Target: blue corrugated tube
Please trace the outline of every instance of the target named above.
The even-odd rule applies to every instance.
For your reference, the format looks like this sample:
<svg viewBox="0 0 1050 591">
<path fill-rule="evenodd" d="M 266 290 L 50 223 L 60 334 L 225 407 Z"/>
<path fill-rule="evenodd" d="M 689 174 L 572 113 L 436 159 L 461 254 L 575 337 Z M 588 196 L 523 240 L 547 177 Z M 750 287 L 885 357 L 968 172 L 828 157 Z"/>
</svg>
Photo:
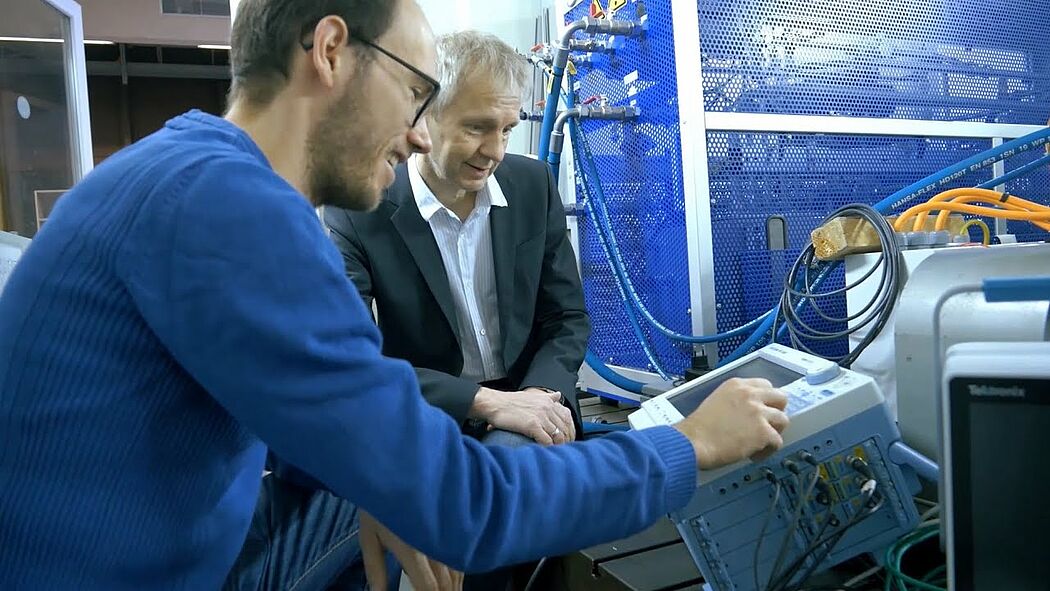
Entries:
<svg viewBox="0 0 1050 591">
<path fill-rule="evenodd" d="M 1050 128 L 1045 128 L 1013 140 L 971 157 L 924 178 L 894 193 L 873 206 L 876 210 L 885 215 L 924 195 L 939 192 L 945 186 L 952 183 L 965 176 L 1000 161 L 1033 149 L 1037 149 L 1050 143 Z M 751 336 L 719 364 L 724 365 L 753 351 L 758 343 L 764 339 L 772 326 L 774 317 L 770 313 Z M 815 281 L 814 286 L 819 285 L 836 265 L 828 265 Z M 776 307 L 771 312 L 775 313 Z"/>
</svg>

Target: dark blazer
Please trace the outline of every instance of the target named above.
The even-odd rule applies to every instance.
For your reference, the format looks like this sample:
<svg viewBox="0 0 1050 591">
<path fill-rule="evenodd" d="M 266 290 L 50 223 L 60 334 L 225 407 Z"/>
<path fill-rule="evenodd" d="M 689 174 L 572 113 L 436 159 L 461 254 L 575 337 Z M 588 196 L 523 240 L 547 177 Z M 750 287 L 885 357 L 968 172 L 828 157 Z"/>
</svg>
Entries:
<svg viewBox="0 0 1050 591">
<path fill-rule="evenodd" d="M 579 412 L 575 391 L 578 371 L 583 361 L 590 332 L 577 265 L 567 234 L 564 209 L 548 165 L 522 156 L 508 155 L 494 173 L 506 197 L 508 207 L 491 207 L 490 220 L 504 365 L 513 388 L 542 387 L 562 392 L 578 423 Z M 441 255 L 428 223 L 421 217 L 412 192 L 406 163 L 396 169 L 396 179 L 376 211 L 358 212 L 325 206 L 323 219 L 345 260 L 347 273 L 369 306 L 375 300 L 385 355 L 407 360 L 415 367 L 425 399 L 464 423 L 479 385 L 459 377 L 464 363 L 458 337 L 456 311 Z"/>
</svg>

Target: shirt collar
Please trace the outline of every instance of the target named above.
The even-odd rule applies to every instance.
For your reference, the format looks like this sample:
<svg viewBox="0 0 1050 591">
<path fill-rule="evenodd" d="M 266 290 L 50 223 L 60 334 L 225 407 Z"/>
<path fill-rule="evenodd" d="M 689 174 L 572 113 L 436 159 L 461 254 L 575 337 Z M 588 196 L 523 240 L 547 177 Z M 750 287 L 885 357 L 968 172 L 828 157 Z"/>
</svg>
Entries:
<svg viewBox="0 0 1050 591">
<path fill-rule="evenodd" d="M 419 170 L 420 154 L 413 154 L 407 164 L 410 184 L 417 207 L 424 220 L 428 221 L 441 209 L 447 209 L 437 198 L 433 191 L 428 187 Z M 507 207 L 508 203 L 504 193 L 494 175 L 490 175 L 487 181 L 486 186 L 478 195 L 476 207 L 488 205 L 499 207 Z"/>
</svg>

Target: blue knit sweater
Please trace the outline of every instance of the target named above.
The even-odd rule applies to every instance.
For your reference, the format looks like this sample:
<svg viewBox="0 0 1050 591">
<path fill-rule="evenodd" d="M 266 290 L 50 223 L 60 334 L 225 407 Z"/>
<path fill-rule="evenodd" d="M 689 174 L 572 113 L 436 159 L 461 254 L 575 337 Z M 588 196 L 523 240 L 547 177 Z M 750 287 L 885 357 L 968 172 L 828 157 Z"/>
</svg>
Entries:
<svg viewBox="0 0 1050 591">
<path fill-rule="evenodd" d="M 612 436 L 600 441 L 549 448 L 489 449 L 462 437 L 455 422 L 422 400 L 410 365 L 380 356 L 380 337 L 308 201 L 277 175 L 248 136 L 225 120 L 194 112 L 170 121 L 164 129 L 111 157 L 63 198 L 13 273 L 0 300 L 0 589 L 218 589 L 243 543 L 257 498 L 267 447 L 376 516 L 409 543 L 453 567 L 480 570 L 614 539 L 637 531 L 689 500 L 697 475 L 689 442 L 670 427 Z"/>
</svg>

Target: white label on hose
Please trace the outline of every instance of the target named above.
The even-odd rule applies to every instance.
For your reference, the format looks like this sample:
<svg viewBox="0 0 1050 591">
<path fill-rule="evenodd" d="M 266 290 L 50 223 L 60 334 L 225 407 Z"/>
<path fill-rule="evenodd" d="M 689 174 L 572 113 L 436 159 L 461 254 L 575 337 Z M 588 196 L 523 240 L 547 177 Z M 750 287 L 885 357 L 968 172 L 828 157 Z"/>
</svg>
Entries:
<svg viewBox="0 0 1050 591">
<path fill-rule="evenodd" d="M 624 84 L 630 84 L 638 79 L 640 73 L 636 70 L 623 77 Z"/>
<path fill-rule="evenodd" d="M 629 96 L 633 96 L 637 94 L 638 93 L 638 89 L 634 86 L 632 85 L 627 88 L 627 95 Z"/>
</svg>

